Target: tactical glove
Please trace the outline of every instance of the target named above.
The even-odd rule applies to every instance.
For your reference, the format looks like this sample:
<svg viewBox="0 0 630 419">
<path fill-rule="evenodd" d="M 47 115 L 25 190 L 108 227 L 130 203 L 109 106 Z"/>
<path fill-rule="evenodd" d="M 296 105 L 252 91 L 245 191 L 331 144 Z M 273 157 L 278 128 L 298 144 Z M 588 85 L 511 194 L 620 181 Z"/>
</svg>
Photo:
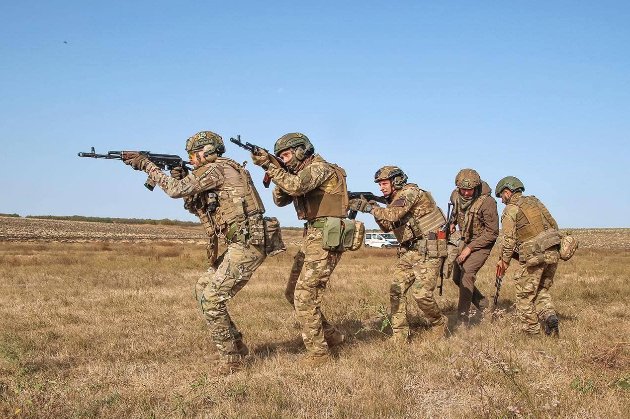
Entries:
<svg viewBox="0 0 630 419">
<path fill-rule="evenodd" d="M 128 165 L 129 165 L 135 170 L 144 170 L 149 161 L 145 155 L 137 153 L 125 153 L 123 162 Z"/>
<path fill-rule="evenodd" d="M 373 207 L 365 198 L 361 197 L 362 198 L 354 199 L 349 201 L 349 209 L 351 210 L 358 211 L 366 213 L 368 213 L 372 211 Z"/>
<path fill-rule="evenodd" d="M 252 162 L 266 170 L 269 166 L 271 163 L 271 156 L 265 151 L 260 150 L 256 153 L 251 153 Z"/>
<path fill-rule="evenodd" d="M 188 169 L 183 166 L 179 166 L 174 168 L 170 170 L 170 176 L 175 179 L 180 180 L 184 178 L 188 175 Z"/>
</svg>

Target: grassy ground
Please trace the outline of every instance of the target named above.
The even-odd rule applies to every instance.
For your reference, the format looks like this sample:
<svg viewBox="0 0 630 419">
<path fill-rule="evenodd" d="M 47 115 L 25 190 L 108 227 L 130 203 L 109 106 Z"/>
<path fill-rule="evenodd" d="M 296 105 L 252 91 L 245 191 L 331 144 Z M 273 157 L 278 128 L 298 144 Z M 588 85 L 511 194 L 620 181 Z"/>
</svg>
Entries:
<svg viewBox="0 0 630 419">
<path fill-rule="evenodd" d="M 630 288 L 628 284 L 630 253 L 625 249 L 580 249 L 572 260 L 560 265 L 552 291 L 561 321 L 561 340 L 522 336 L 518 329 L 513 307 L 514 287 L 510 271 L 502 288 L 500 317 L 494 322 L 486 320 L 468 330 L 456 330 L 450 338 L 431 342 L 424 337 L 423 320 L 413 304 L 409 313 L 414 325 L 413 343 L 401 348 L 388 342 L 386 322 L 390 268 L 395 259 L 395 250 L 365 249 L 344 255 L 325 296 L 324 312 L 350 339 L 338 350 L 336 362 L 317 370 L 296 369 L 295 361 L 304 352 L 293 312 L 282 296 L 295 245 L 288 252 L 267 260 L 228 307 L 253 352 L 247 370 L 225 378 L 214 374 L 216 353 L 193 297 L 193 285 L 204 266 L 204 246 L 179 243 L 0 243 L 0 417 L 497 417 L 626 417 L 630 409 Z M 454 321 L 457 290 L 448 282 L 439 303 Z M 479 286 L 488 296 L 493 293 L 492 265 L 481 271 Z"/>
</svg>

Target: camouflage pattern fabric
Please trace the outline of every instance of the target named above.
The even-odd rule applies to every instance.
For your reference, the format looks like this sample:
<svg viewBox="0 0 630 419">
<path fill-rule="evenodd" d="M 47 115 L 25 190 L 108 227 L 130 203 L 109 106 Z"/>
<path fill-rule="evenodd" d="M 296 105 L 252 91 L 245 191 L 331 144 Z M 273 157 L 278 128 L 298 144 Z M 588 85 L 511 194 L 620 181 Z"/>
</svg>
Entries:
<svg viewBox="0 0 630 419">
<path fill-rule="evenodd" d="M 434 293 L 439 275 L 441 260 L 437 258 L 429 258 L 415 250 L 409 250 L 401 253 L 394 269 L 393 279 L 390 289 L 391 321 L 394 337 L 404 339 L 409 336 L 409 326 L 407 318 L 407 292 L 411 287 L 411 292 L 419 307 L 427 318 L 432 326 L 440 326 L 444 324 L 444 319 L 434 297 Z"/>
<path fill-rule="evenodd" d="M 330 351 L 325 337 L 332 334 L 336 331 L 333 326 L 328 323 L 321 310 L 322 297 L 330 277 L 341 257 L 342 253 L 323 250 L 322 245 L 322 230 L 318 228 L 309 228 L 305 237 L 300 252 L 304 253 L 304 265 L 296 282 L 293 301 L 296 314 L 300 324 L 302 337 L 306 348 L 309 355 L 323 355 Z"/>
<path fill-rule="evenodd" d="M 373 209 L 371 213 L 382 230 L 388 232 L 393 230 L 399 243 L 403 243 L 414 238 L 414 228 L 408 227 L 414 223 L 420 225 L 416 221 L 434 211 L 436 207 L 435 202 L 428 192 L 424 191 L 414 184 L 407 184 L 400 190 L 396 191 L 387 207 L 383 208 L 378 207 Z"/>
<path fill-rule="evenodd" d="M 516 302 L 517 314 L 522 324 L 523 331 L 530 334 L 536 334 L 540 333 L 540 329 L 539 322 L 543 322 L 550 316 L 556 314 L 549 290 L 553 283 L 553 279 L 556 271 L 559 255 L 557 251 L 552 250 L 545 252 L 544 256 L 545 262 L 534 266 L 527 266 L 524 264 L 520 264 L 520 273 L 514 278 L 517 280 L 516 289 Z"/>
<path fill-rule="evenodd" d="M 520 271 L 515 278 L 517 282 L 516 290 L 517 304 L 517 313 L 524 330 L 528 333 L 536 334 L 540 332 L 538 320 L 545 320 L 549 315 L 556 315 L 549 290 L 552 284 L 560 254 L 556 248 L 545 251 L 540 262 L 533 265 L 520 262 Z M 522 244 L 522 240 L 519 236 L 517 227 L 519 210 L 518 204 L 523 194 L 519 192 L 512 195 L 504 210 L 501 218 L 502 230 L 502 236 L 500 254 L 500 259 L 509 264 L 518 247 Z M 553 228 L 557 229 L 558 225 L 541 202 L 540 205 L 543 217 L 548 220 Z"/>
<path fill-rule="evenodd" d="M 264 247 L 251 245 L 247 246 L 240 243 L 233 243 L 228 246 L 227 252 L 222 262 L 214 273 L 210 271 L 199 279 L 197 286 L 198 290 L 207 280 L 207 284 L 203 290 L 200 301 L 202 311 L 207 321 L 211 331 L 211 337 L 223 359 L 228 362 L 238 362 L 241 358 L 238 349 L 238 342 L 242 340 L 242 336 L 231 319 L 226 306 L 227 302 L 239 292 L 247 283 L 256 269 L 261 265 L 265 258 Z"/>
</svg>

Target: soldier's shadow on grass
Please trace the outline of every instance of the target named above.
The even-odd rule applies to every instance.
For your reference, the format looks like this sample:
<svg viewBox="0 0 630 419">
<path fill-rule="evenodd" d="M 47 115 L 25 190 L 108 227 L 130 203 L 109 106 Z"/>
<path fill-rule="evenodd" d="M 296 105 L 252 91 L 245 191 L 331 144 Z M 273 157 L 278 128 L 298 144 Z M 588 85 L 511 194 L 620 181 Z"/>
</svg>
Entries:
<svg viewBox="0 0 630 419">
<path fill-rule="evenodd" d="M 268 343 L 256 346 L 253 350 L 253 354 L 262 359 L 268 358 L 278 353 L 283 353 L 296 354 L 304 352 L 305 348 L 301 337 L 298 333 L 296 337 L 289 340 Z"/>
</svg>

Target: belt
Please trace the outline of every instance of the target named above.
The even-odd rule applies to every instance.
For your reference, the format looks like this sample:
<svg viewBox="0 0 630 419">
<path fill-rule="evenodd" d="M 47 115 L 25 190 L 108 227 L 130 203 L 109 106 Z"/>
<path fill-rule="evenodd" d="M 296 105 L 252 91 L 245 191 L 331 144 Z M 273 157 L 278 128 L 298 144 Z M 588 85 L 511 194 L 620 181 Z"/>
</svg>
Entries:
<svg viewBox="0 0 630 419">
<path fill-rule="evenodd" d="M 315 228 L 323 228 L 325 224 L 326 220 L 326 218 L 318 218 L 305 222 L 304 226 L 306 228 L 310 227 Z"/>
</svg>

